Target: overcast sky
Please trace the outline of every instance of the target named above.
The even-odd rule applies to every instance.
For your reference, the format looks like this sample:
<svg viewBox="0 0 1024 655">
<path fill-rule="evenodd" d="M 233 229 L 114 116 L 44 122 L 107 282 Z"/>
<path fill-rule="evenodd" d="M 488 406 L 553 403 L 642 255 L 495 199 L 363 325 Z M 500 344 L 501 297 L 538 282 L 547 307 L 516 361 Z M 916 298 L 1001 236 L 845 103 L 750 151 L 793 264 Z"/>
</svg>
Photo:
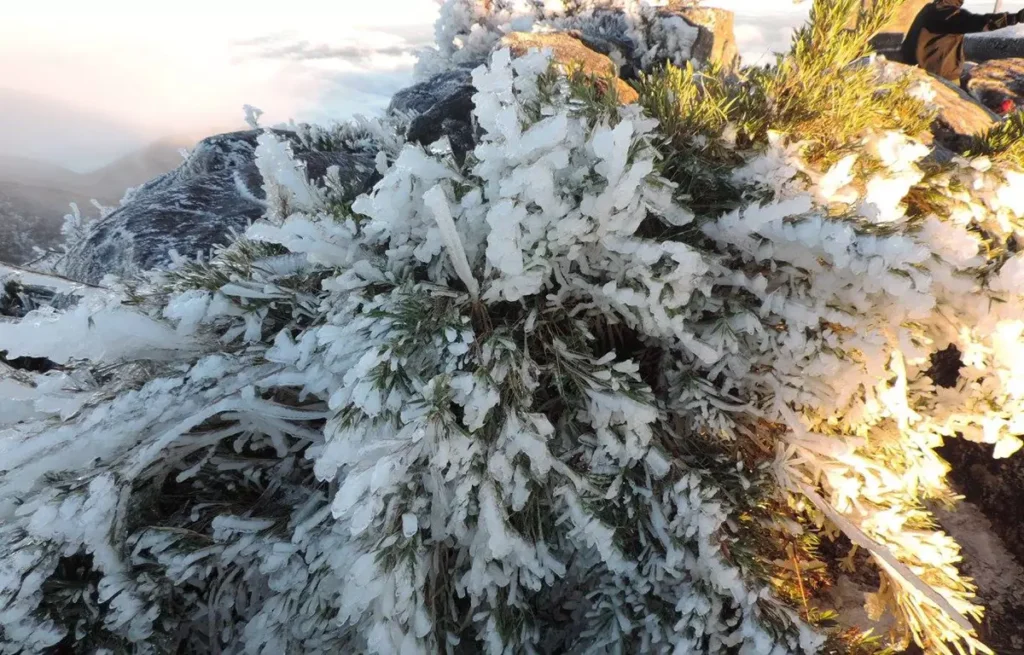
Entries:
<svg viewBox="0 0 1024 655">
<path fill-rule="evenodd" d="M 134 0 L 7 0 L 0 21 L 0 155 L 18 155 L 59 162 L 80 170 L 97 166 L 147 141 L 170 135 L 202 135 L 240 125 L 243 103 L 264 108 L 270 121 L 299 120 L 327 121 L 380 110 L 393 92 L 410 81 L 416 50 L 431 42 L 438 0 L 175 0 L 166 4 Z M 737 37 L 746 59 L 754 59 L 788 43 L 792 28 L 804 19 L 809 3 L 790 0 L 709 0 L 705 3 L 737 11 Z M 990 10 L 991 0 L 973 0 L 968 6 Z M 1024 8 L 1024 0 L 1007 0 L 1007 9 Z"/>
</svg>

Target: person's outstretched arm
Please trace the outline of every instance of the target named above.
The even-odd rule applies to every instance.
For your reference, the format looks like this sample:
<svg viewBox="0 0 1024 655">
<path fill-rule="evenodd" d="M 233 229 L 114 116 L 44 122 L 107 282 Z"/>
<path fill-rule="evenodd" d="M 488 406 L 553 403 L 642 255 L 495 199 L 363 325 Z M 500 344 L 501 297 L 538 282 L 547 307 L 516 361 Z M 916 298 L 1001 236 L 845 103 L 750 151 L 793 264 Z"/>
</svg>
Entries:
<svg viewBox="0 0 1024 655">
<path fill-rule="evenodd" d="M 936 34 L 968 34 L 995 30 L 1015 25 L 1024 21 L 1024 10 L 1016 13 L 1002 13 L 976 14 L 960 8 L 944 7 L 939 7 L 932 12 L 926 28 Z"/>
</svg>

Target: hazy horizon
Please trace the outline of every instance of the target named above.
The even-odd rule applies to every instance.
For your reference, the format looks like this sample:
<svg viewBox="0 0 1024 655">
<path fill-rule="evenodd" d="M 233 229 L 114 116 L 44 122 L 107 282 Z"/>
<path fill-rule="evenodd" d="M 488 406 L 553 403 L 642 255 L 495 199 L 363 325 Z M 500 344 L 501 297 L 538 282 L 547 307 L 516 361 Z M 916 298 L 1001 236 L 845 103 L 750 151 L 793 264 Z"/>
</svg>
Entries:
<svg viewBox="0 0 1024 655">
<path fill-rule="evenodd" d="M 156 13 L 131 0 L 97 0 L 84 4 L 68 0 L 41 0 L 9 8 L 0 24 L 0 156 L 30 158 L 86 173 L 159 139 L 194 137 L 243 126 L 242 106 L 249 103 L 265 111 L 265 123 L 272 124 L 290 120 L 328 122 L 382 110 L 393 92 L 411 82 L 416 50 L 432 43 L 438 0 L 388 0 L 376 3 L 317 0 L 292 0 L 286 12 L 266 13 L 253 3 L 236 0 L 177 0 L 173 11 Z M 749 0 L 710 0 L 704 4 L 736 10 L 736 39 L 747 63 L 787 44 L 793 28 L 806 17 L 810 1 L 765 0 L 752 7 Z M 992 0 L 968 0 L 968 8 L 991 11 Z M 1024 9 L 1024 0 L 1004 1 L 1006 10 Z"/>
<path fill-rule="evenodd" d="M 95 0 L 86 5 L 68 0 L 41 0 L 8 8 L 0 25 L 0 156 L 24 157 L 50 162 L 80 172 L 96 168 L 148 143 L 166 137 L 207 134 L 213 131 L 244 126 L 242 107 L 247 103 L 264 109 L 268 124 L 296 120 L 322 121 L 380 110 L 394 91 L 409 82 L 416 50 L 431 42 L 437 9 L 435 0 L 389 0 L 380 3 L 292 0 L 284 12 L 264 12 L 253 2 L 177 0 L 172 11 L 155 12 L 130 0 Z"/>
</svg>

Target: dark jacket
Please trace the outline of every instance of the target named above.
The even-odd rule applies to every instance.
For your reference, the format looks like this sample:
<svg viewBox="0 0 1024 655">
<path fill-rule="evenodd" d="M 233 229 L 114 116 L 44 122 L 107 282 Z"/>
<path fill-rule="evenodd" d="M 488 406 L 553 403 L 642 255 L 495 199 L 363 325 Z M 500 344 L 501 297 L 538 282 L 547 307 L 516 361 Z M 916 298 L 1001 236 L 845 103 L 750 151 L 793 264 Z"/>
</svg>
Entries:
<svg viewBox="0 0 1024 655">
<path fill-rule="evenodd" d="M 994 30 L 1017 24 L 1018 20 L 1017 14 L 1006 13 L 974 14 L 962 8 L 963 0 L 937 0 L 922 9 L 913 22 L 901 46 L 901 52 L 904 63 L 919 66 L 936 75 L 958 83 L 962 72 L 964 61 L 964 35 Z"/>
</svg>

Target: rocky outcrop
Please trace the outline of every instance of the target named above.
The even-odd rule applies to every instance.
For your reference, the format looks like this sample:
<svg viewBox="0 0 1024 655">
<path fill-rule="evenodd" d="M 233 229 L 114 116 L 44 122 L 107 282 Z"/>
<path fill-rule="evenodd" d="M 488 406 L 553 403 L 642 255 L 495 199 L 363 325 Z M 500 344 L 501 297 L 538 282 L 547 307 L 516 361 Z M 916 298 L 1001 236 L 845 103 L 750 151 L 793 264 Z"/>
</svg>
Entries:
<svg viewBox="0 0 1024 655">
<path fill-rule="evenodd" d="M 621 9 L 598 9 L 582 18 L 541 19 L 543 29 L 535 32 L 514 31 L 495 36 L 488 48 L 509 48 L 514 56 L 522 56 L 532 48 L 551 49 L 554 61 L 564 69 L 575 69 L 594 77 L 598 84 L 614 91 L 620 103 L 633 103 L 639 95 L 627 81 L 636 79 L 640 72 L 664 64 L 669 52 L 674 63 L 681 64 L 690 61 L 699 67 L 714 63 L 728 69 L 738 66 L 739 58 L 734 32 L 734 14 L 727 10 L 697 7 L 682 0 L 676 0 L 658 9 L 643 35 L 635 30 Z M 459 60 L 456 66 L 396 94 L 389 106 L 389 112 L 407 117 L 406 139 L 427 146 L 447 136 L 456 159 L 460 161 L 474 146 L 472 68 L 487 61 L 484 52 L 467 49 L 449 57 L 449 63 Z M 488 41 L 479 35 L 474 41 Z M 538 7 L 538 20 L 544 14 Z"/>
<path fill-rule="evenodd" d="M 537 33 L 513 32 L 502 39 L 498 47 L 508 48 L 514 57 L 520 57 L 535 49 L 552 51 L 552 62 L 568 71 L 577 71 L 594 78 L 597 84 L 604 87 L 606 91 L 614 89 L 616 96 L 621 103 L 628 104 L 635 102 L 639 97 L 636 91 L 618 76 L 618 70 L 611 58 L 588 47 L 580 40 L 567 33 Z"/>
<path fill-rule="evenodd" d="M 936 142 L 953 151 L 961 151 L 968 147 L 973 138 L 987 131 L 999 121 L 998 116 L 956 85 L 931 75 L 922 69 L 879 58 L 875 65 L 879 67 L 882 79 L 893 80 L 908 76 L 923 85 L 925 90 L 918 94 L 929 96 L 927 103 L 938 111 L 932 130 Z"/>
<path fill-rule="evenodd" d="M 932 130 L 938 142 L 957 151 L 964 150 L 973 138 L 986 132 L 998 122 L 1000 118 L 957 86 L 929 75 L 920 69 L 911 69 L 915 75 L 928 82 L 936 94 L 932 102 L 940 108 Z"/>
<path fill-rule="evenodd" d="M 457 94 L 466 89 L 472 90 L 472 75 L 470 67 L 459 67 L 444 72 L 422 82 L 398 91 L 392 98 L 388 108 L 389 112 L 411 115 L 419 115 L 425 113 L 441 100 Z"/>
<path fill-rule="evenodd" d="M 447 136 L 456 159 L 460 161 L 475 146 L 475 136 L 472 118 L 474 89 L 470 67 L 466 66 L 447 71 L 397 93 L 389 104 L 389 112 L 406 116 L 409 120 L 405 135 L 408 141 L 428 146 Z M 636 102 L 638 93 L 619 76 L 622 72 L 621 62 L 633 57 L 631 45 L 607 36 L 577 31 L 538 33 L 513 32 L 502 38 L 497 46 L 509 49 L 513 56 L 523 56 L 532 49 L 550 49 L 555 63 L 567 70 L 577 70 L 594 77 L 598 84 L 605 84 L 607 89 L 614 88 L 619 100 L 624 103 Z M 620 61 L 619 66 L 613 61 L 612 56 Z"/>
<path fill-rule="evenodd" d="M 1024 59 L 1020 58 L 988 61 L 969 70 L 966 76 L 968 89 L 972 95 L 990 109 L 997 110 L 1007 100 L 1012 101 L 1015 105 L 1024 107 Z"/>
<path fill-rule="evenodd" d="M 735 17 L 732 11 L 722 9 L 690 6 L 678 7 L 671 5 L 662 14 L 678 16 L 690 26 L 697 29 L 697 36 L 691 48 L 691 61 L 698 65 L 717 64 L 727 69 L 734 69 L 739 64 L 739 53 L 734 30 Z"/>
<path fill-rule="evenodd" d="M 90 225 L 87 234 L 73 246 L 61 266 L 61 272 L 74 279 L 96 284 L 107 274 L 131 275 L 137 272 L 167 267 L 172 261 L 171 250 L 188 259 L 209 252 L 212 247 L 228 242 L 231 233 L 243 231 L 265 212 L 263 183 L 255 162 L 258 130 L 217 135 L 203 140 L 180 167 L 136 189 L 121 207 Z M 374 174 L 373 157 L 366 153 L 313 151 L 303 147 L 299 139 L 291 132 L 277 131 L 278 135 L 290 141 L 297 161 L 303 162 L 311 179 L 321 179 L 330 166 L 339 166 L 340 178 L 359 190 L 367 189 Z"/>
<path fill-rule="evenodd" d="M 475 92 L 472 82 L 471 68 L 461 67 L 445 72 L 400 91 L 392 99 L 387 111 L 407 116 L 410 120 L 406 132 L 406 140 L 423 145 L 429 145 L 447 136 L 451 145 L 453 153 L 460 161 L 474 146 L 474 135 L 472 119 L 473 104 L 472 97 Z"/>
</svg>

